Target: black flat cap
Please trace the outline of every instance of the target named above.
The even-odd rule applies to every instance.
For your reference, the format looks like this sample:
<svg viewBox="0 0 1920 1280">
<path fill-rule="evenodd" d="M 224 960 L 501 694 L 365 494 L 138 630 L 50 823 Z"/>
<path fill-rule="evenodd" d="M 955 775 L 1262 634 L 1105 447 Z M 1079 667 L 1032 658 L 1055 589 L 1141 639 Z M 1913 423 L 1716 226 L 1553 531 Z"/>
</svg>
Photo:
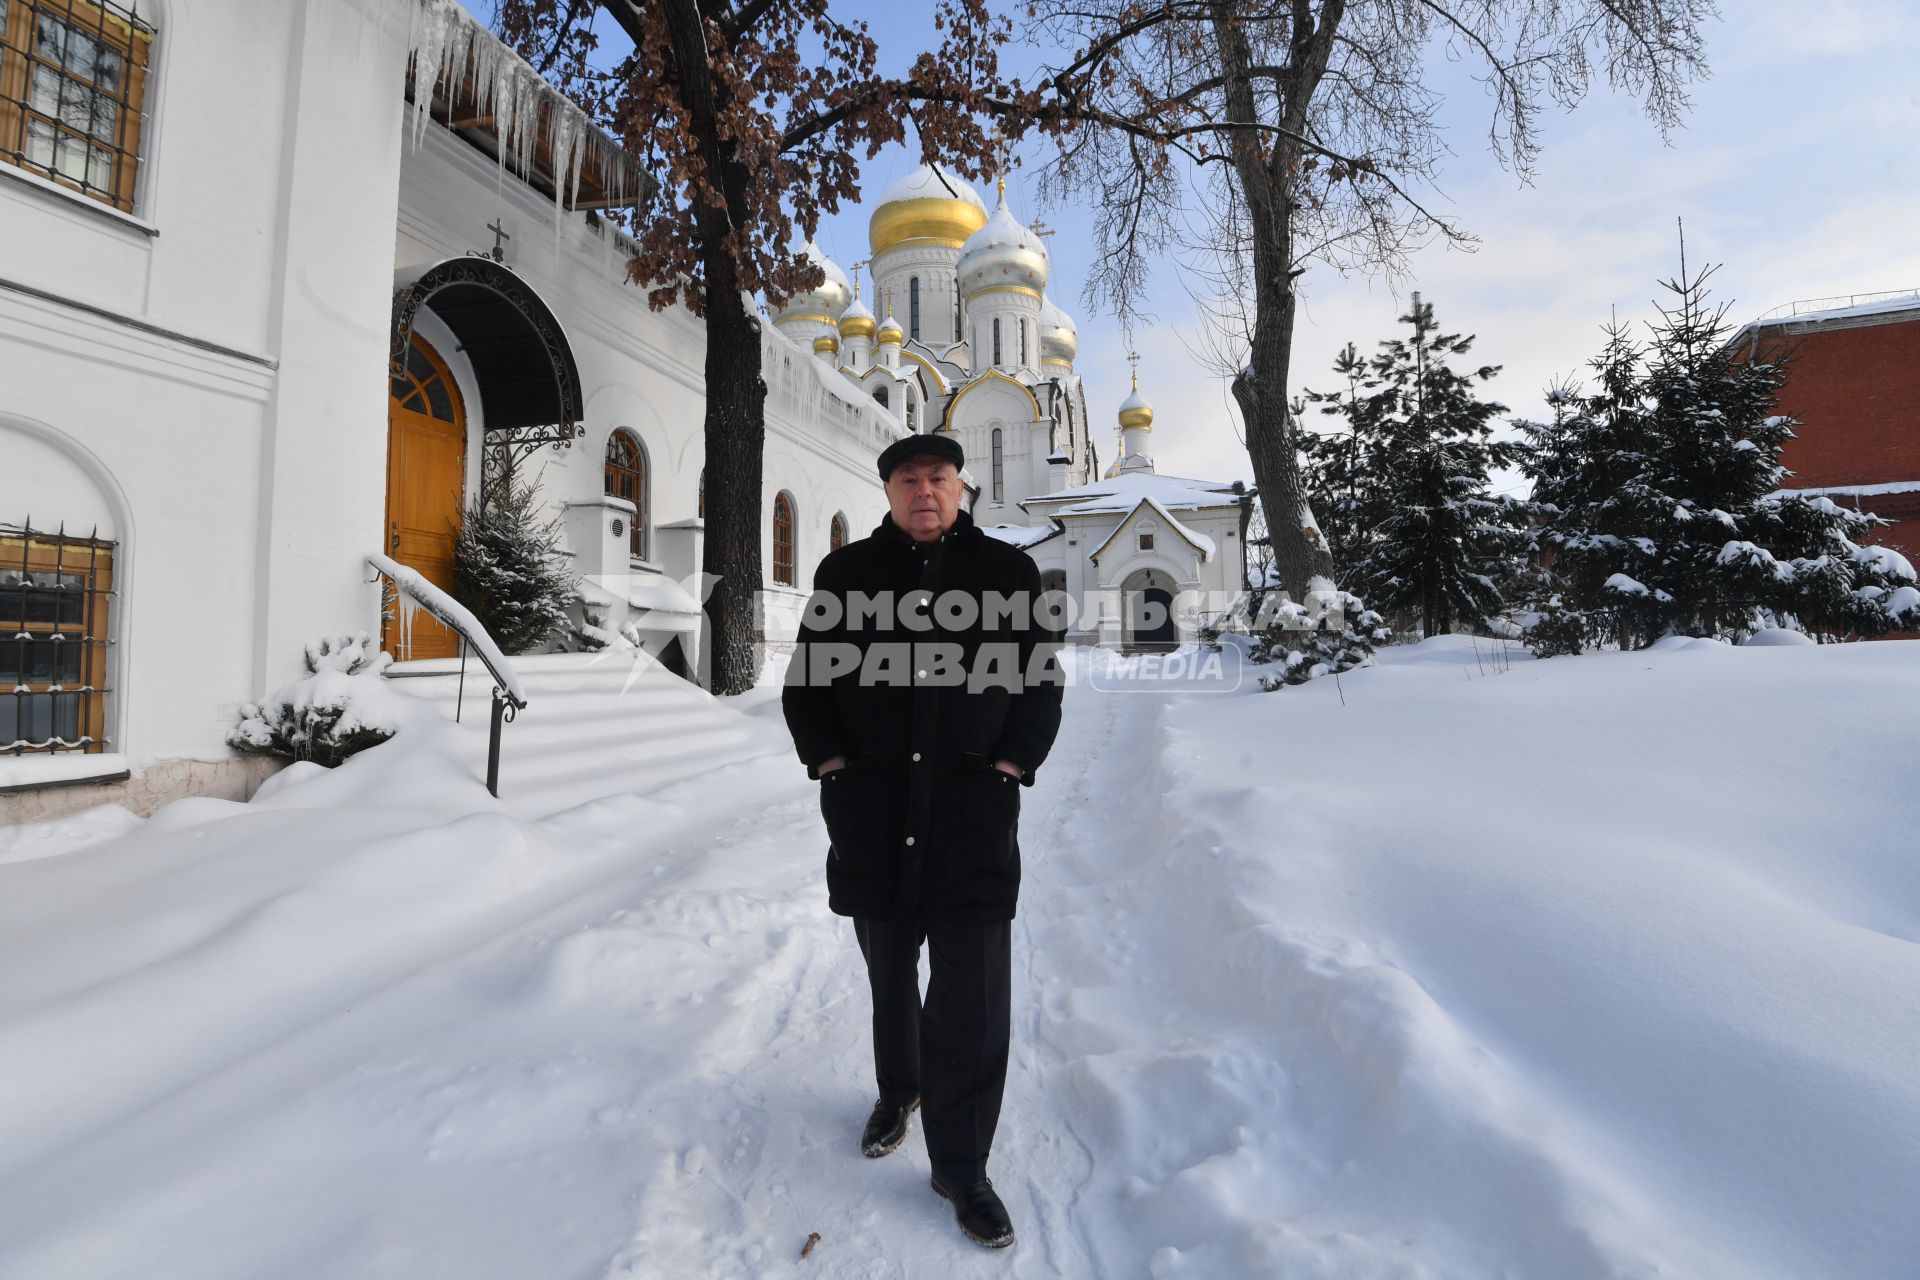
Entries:
<svg viewBox="0 0 1920 1280">
<path fill-rule="evenodd" d="M 878 471 L 883 482 L 890 478 L 891 472 L 907 459 L 922 455 L 931 455 L 950 461 L 958 471 L 964 466 L 964 452 L 958 441 L 950 435 L 933 433 L 911 435 L 896 441 L 881 452 L 878 458 Z"/>
</svg>

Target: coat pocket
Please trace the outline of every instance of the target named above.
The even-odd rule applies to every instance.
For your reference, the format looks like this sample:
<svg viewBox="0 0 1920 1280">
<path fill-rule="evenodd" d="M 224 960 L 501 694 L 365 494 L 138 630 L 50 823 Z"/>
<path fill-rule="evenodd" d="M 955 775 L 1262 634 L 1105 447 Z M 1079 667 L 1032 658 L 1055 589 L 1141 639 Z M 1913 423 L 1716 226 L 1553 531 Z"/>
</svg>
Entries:
<svg viewBox="0 0 1920 1280">
<path fill-rule="evenodd" d="M 897 828 L 898 822 L 890 817 L 895 807 L 881 777 L 855 765 L 825 775 L 819 780 L 821 812 L 830 840 L 830 865 L 843 871 L 856 872 L 869 869 L 886 855 L 890 825 Z"/>
<path fill-rule="evenodd" d="M 962 772 L 952 779 L 955 803 L 950 810 L 959 864 L 987 869 L 1003 868 L 1017 853 L 1017 828 L 1021 801 L 1019 780 L 992 766 Z"/>
</svg>

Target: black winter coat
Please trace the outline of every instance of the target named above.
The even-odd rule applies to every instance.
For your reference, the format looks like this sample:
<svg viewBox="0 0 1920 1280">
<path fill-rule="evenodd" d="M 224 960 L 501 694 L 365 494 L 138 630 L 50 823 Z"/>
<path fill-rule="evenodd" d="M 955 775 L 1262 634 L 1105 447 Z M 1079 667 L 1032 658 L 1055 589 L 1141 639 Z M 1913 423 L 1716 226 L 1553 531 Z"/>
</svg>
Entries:
<svg viewBox="0 0 1920 1280">
<path fill-rule="evenodd" d="M 871 535 L 827 555 L 816 571 L 814 592 L 783 692 L 783 710 L 800 758 L 820 782 L 821 805 L 830 840 L 827 865 L 830 910 L 838 914 L 873 919 L 960 924 L 1012 919 L 1021 874 L 1017 832 L 1021 785 L 1031 785 L 1059 730 L 1063 692 L 1058 663 L 1059 637 L 1039 608 L 1040 572 L 1027 553 L 985 535 L 963 511 L 938 544 L 916 544 L 886 517 Z M 847 612 L 860 592 L 893 603 L 878 612 Z M 849 766 L 820 778 L 816 765 L 842 755 Z M 1021 781 L 993 767 L 1004 758 L 1026 770 Z M 990 593 L 1016 603 L 1012 610 L 989 611 Z M 961 595 L 971 597 L 979 615 L 968 620 Z"/>
</svg>

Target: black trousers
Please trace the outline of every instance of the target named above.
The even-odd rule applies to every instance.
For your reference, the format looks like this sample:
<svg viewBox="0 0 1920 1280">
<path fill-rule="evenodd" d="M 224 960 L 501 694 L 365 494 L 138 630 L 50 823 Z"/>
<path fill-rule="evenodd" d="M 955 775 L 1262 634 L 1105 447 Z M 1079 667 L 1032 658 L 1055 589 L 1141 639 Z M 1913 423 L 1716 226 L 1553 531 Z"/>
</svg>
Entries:
<svg viewBox="0 0 1920 1280">
<path fill-rule="evenodd" d="M 1011 921 L 974 925 L 908 924 L 855 918 L 853 927 L 866 963 L 873 1004 L 873 1046 L 880 1099 L 896 1106 L 921 1097 L 923 1127 L 933 1171 L 948 1185 L 983 1179 L 1002 1103 L 1010 1045 Z M 921 942 L 929 946 L 930 976 L 923 1006 L 917 969 Z"/>
</svg>

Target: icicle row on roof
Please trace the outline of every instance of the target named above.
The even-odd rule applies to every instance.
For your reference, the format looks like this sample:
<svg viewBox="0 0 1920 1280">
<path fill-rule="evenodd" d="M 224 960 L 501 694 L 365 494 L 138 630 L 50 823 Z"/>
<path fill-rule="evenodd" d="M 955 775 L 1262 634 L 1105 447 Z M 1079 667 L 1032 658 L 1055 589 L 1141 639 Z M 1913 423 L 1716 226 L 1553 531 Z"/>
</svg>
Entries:
<svg viewBox="0 0 1920 1280">
<path fill-rule="evenodd" d="M 544 139 L 553 162 L 556 235 L 566 206 L 576 201 L 582 164 L 591 164 L 601 177 L 614 203 L 626 200 L 627 167 L 622 149 L 590 120 L 579 106 L 560 93 L 513 51 L 473 19 L 456 0 L 414 0 L 408 47 L 415 60 L 413 142 L 417 147 L 424 135 L 436 86 L 442 86 L 452 99 L 469 74 L 474 78 L 477 114 L 494 117 L 498 141 L 497 158 L 504 171 L 510 154 L 516 172 L 531 176 L 537 147 Z"/>
</svg>

